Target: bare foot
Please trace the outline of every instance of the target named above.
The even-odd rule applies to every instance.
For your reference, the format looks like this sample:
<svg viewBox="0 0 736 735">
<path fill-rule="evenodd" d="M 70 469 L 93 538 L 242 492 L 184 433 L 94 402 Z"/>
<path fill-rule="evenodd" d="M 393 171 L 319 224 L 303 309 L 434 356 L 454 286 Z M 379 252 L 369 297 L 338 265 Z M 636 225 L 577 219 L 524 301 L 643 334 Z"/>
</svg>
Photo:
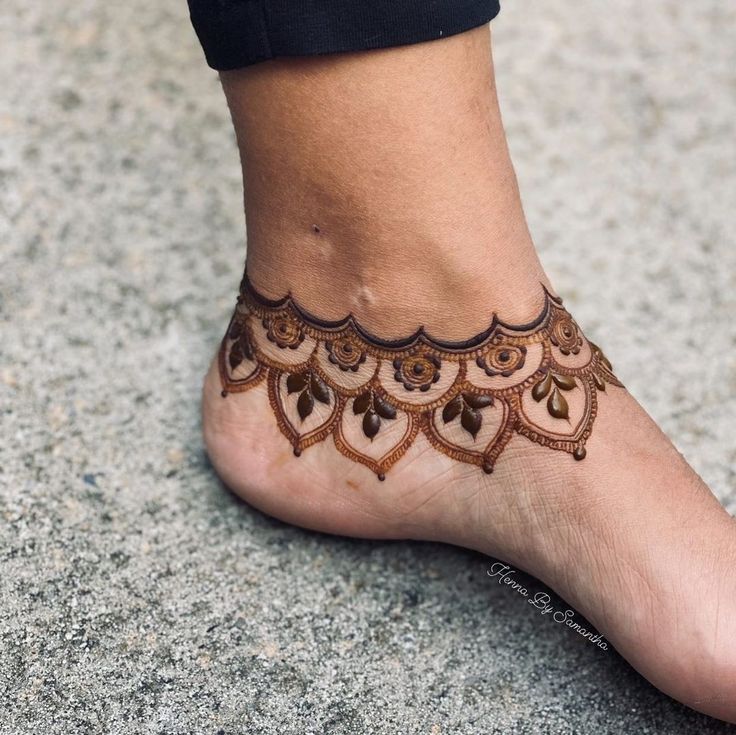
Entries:
<svg viewBox="0 0 736 735">
<path fill-rule="evenodd" d="M 204 430 L 209 456 L 225 483 L 252 505 L 282 520 L 321 531 L 361 537 L 432 539 L 476 549 L 508 561 L 540 578 L 578 608 L 639 671 L 663 691 L 697 709 L 727 720 L 736 720 L 736 524 L 626 390 L 611 384 L 596 393 L 598 409 L 583 462 L 515 433 L 498 457 L 492 475 L 437 450 L 422 432 L 418 434 L 407 451 L 386 473 L 382 483 L 370 469 L 337 451 L 332 433 L 296 457 L 289 441 L 279 429 L 264 380 L 247 391 L 222 396 L 223 385 L 216 360 L 206 379 L 204 393 Z M 313 398 L 310 417 L 300 418 L 299 396 L 309 393 L 305 378 L 290 395 L 284 373 L 277 382 L 285 417 L 303 437 L 316 426 L 329 423 L 343 384 L 326 369 L 321 373 L 329 382 L 323 404 Z M 350 398 L 341 419 L 354 444 L 376 458 L 400 442 L 406 429 L 395 416 L 382 420 L 380 449 L 362 425 L 366 412 L 353 409 L 358 398 Z M 541 378 L 528 385 L 524 397 L 540 426 L 561 422 L 567 432 L 585 417 L 584 399 L 574 408 L 574 393 L 583 394 L 581 378 L 577 386 L 566 392 L 571 421 L 549 415 L 549 394 L 537 402 L 531 395 Z M 489 436 L 463 428 L 457 416 L 447 422 L 447 434 L 458 446 L 483 447 Z M 546 375 L 531 358 L 515 377 L 495 376 L 496 385 L 517 384 L 527 375 Z M 578 356 L 556 354 L 557 365 L 586 365 L 593 355 L 586 340 Z M 261 361 L 251 354 L 226 372 L 232 377 L 253 375 Z M 497 402 L 474 410 L 496 434 L 501 410 Z M 303 343 L 305 354 L 272 344 L 274 354 L 281 348 L 299 366 L 313 354 L 315 345 Z M 356 385 L 369 380 L 374 365 L 352 376 Z M 252 349 L 269 350 L 262 333 Z M 328 349 L 319 344 L 324 364 L 329 366 Z M 435 401 L 434 387 L 418 400 Z M 404 385 L 385 386 L 399 397 Z M 442 407 L 435 411 L 441 426 Z M 301 366 L 290 374 L 305 374 Z"/>
<path fill-rule="evenodd" d="M 204 386 L 204 434 L 211 460 L 224 481 L 250 504 L 285 521 L 326 532 L 365 537 L 439 540 L 487 552 L 539 577 L 579 609 L 638 670 L 664 692 L 707 714 L 736 722 L 736 527 L 733 520 L 626 390 L 618 386 L 587 339 L 561 346 L 571 335 L 559 332 L 557 342 L 545 320 L 511 332 L 509 345 L 526 348 L 523 367 L 515 354 L 480 355 L 490 373 L 466 354 L 463 359 L 478 374 L 460 396 L 451 370 L 460 369 L 446 351 L 393 365 L 390 342 L 421 327 L 442 342 L 466 340 L 487 330 L 493 313 L 518 326 L 544 314 L 546 279 L 527 231 L 495 97 L 487 28 L 439 41 L 382 51 L 266 64 L 222 76 L 243 159 L 249 239 L 248 273 L 257 289 L 272 300 L 291 292 L 302 306 L 322 320 L 340 320 L 350 313 L 383 342 L 381 388 L 350 392 L 339 384 L 340 361 L 347 377 L 360 377 L 377 352 L 351 372 L 352 353 L 318 339 L 315 353 L 325 367 L 316 384 L 297 358 L 305 347 L 292 323 L 276 324 L 277 306 L 253 318 L 251 337 L 233 356 L 236 333 L 227 338 L 222 374 L 214 362 Z M 338 449 L 331 430 L 309 446 L 304 434 L 322 423 L 339 402 L 353 446 L 361 437 L 367 451 L 384 441 L 407 450 L 394 462 L 369 463 Z M 418 417 L 408 446 L 399 429 L 409 396 L 439 396 L 433 414 L 438 433 L 447 430 L 450 445 L 465 442 L 463 451 L 451 452 L 428 430 L 428 413 Z M 221 393 L 266 364 L 268 354 L 283 367 L 268 367 L 259 383 L 223 398 Z M 472 453 L 492 427 L 505 426 L 501 451 Z M 289 385 L 287 360 L 300 365 Z M 284 422 L 280 407 L 290 410 L 291 430 Z M 525 340 L 538 329 L 538 342 Z"/>
</svg>

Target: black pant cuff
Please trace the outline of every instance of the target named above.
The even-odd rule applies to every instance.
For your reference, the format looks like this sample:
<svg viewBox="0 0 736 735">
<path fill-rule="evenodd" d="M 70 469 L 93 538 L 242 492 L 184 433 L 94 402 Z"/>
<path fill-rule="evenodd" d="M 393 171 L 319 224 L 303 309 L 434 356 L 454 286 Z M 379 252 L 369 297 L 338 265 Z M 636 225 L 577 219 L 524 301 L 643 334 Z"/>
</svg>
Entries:
<svg viewBox="0 0 736 735">
<path fill-rule="evenodd" d="M 404 45 L 437 39 L 466 31 L 490 21 L 500 11 L 499 0 L 188 0 L 192 22 L 203 48 L 208 64 L 216 70 L 227 70 L 246 66 L 275 57 L 309 55 L 355 51 Z"/>
</svg>

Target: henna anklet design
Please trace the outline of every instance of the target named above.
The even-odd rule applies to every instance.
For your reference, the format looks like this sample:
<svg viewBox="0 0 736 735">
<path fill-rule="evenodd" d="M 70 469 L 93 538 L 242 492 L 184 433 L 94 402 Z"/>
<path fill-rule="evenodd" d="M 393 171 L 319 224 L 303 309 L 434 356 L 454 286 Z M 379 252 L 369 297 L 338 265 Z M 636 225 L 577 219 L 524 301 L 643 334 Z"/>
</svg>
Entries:
<svg viewBox="0 0 736 735">
<path fill-rule="evenodd" d="M 304 449 L 331 436 L 339 452 L 371 469 L 380 479 L 407 451 L 422 432 L 434 448 L 458 461 L 473 464 L 490 473 L 501 452 L 516 433 L 550 449 L 565 451 L 582 461 L 597 412 L 597 393 L 610 385 L 621 386 L 602 350 L 586 339 L 559 299 L 545 290 L 545 303 L 538 317 L 526 325 L 508 325 L 494 316 L 488 329 L 468 340 L 456 342 L 437 340 L 421 328 L 408 337 L 392 340 L 380 339 L 363 328 L 352 315 L 338 321 L 324 321 L 303 310 L 290 295 L 275 301 L 261 296 L 244 275 L 235 311 L 219 351 L 219 367 L 224 395 L 249 390 L 265 380 L 270 404 L 280 429 L 298 457 Z"/>
</svg>

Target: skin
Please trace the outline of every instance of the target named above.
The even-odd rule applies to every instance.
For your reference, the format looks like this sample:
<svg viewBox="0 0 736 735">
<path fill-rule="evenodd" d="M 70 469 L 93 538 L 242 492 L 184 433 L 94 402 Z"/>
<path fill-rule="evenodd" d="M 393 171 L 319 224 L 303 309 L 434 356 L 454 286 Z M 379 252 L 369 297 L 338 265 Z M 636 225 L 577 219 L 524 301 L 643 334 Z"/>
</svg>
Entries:
<svg viewBox="0 0 736 735">
<path fill-rule="evenodd" d="M 243 164 L 250 276 L 261 292 L 278 298 L 291 288 L 304 306 L 325 318 L 339 318 L 352 310 L 364 325 L 379 334 L 408 333 L 419 323 L 447 338 L 467 338 L 487 326 L 489 306 L 508 319 L 520 321 L 541 305 L 540 281 L 547 283 L 525 222 L 496 98 L 487 28 L 453 37 L 442 44 L 421 44 L 369 53 L 281 60 L 221 75 L 235 127 Z M 478 262 L 493 263 L 493 269 L 478 269 Z M 326 276 L 336 288 L 323 288 Z"/>
<path fill-rule="evenodd" d="M 249 276 L 261 293 L 276 298 L 290 290 L 304 307 L 325 319 L 337 319 L 352 311 L 369 330 L 388 337 L 407 335 L 420 325 L 446 339 L 465 339 L 486 328 L 493 313 L 519 324 L 535 317 L 542 303 L 541 283 L 552 289 L 542 269 L 526 225 L 496 99 L 487 26 L 439 41 L 373 52 L 271 62 L 222 75 L 243 161 Z M 205 379 L 203 403 L 204 436 L 211 459 L 225 483 L 254 506 L 285 521 L 327 532 L 364 537 L 440 540 L 489 553 L 541 578 L 588 618 L 638 671 L 664 692 L 707 714 L 736 723 L 736 524 L 658 428 L 625 389 L 611 388 L 601 395 L 597 421 L 583 462 L 515 436 L 490 476 L 436 452 L 421 438 L 379 484 L 369 470 L 346 459 L 328 441 L 309 448 L 298 460 L 278 430 L 263 386 L 223 399 L 215 364 Z"/>
</svg>

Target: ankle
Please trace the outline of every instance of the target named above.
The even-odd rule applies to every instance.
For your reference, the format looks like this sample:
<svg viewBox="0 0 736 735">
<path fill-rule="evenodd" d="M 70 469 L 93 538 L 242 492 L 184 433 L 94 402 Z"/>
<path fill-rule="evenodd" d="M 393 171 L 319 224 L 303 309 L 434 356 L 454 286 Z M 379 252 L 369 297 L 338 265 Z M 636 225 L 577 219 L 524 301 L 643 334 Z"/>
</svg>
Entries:
<svg viewBox="0 0 736 735">
<path fill-rule="evenodd" d="M 487 327 L 494 314 L 506 322 L 523 323 L 535 317 L 545 302 L 542 285 L 550 287 L 529 238 L 518 236 L 513 244 L 507 239 L 502 250 L 470 233 L 459 235 L 454 241 L 438 236 L 407 238 L 390 248 L 386 239 L 371 239 L 367 234 L 360 240 L 351 238 L 351 248 L 342 249 L 343 237 L 333 234 L 330 228 L 317 226 L 310 233 L 300 236 L 294 233 L 289 242 L 260 247 L 249 244 L 248 272 L 251 282 L 265 295 L 276 299 L 290 292 L 302 307 L 323 319 L 336 320 L 350 313 L 363 325 L 375 333 L 390 338 L 410 333 L 420 326 L 441 338 L 459 340 L 471 337 Z"/>
<path fill-rule="evenodd" d="M 340 318 L 350 311 L 379 334 L 413 331 L 419 324 L 447 338 L 465 338 L 485 328 L 494 311 L 506 320 L 522 322 L 534 316 L 544 276 L 528 234 L 495 94 L 487 29 L 478 29 L 428 48 L 416 45 L 363 56 L 339 55 L 329 59 L 285 61 L 222 75 L 243 161 L 246 217 L 248 228 L 248 268 L 251 280 L 263 293 L 277 298 L 289 290 L 304 307 L 324 318 Z M 440 54 L 430 67 L 426 54 Z"/>
<path fill-rule="evenodd" d="M 252 283 L 264 293 L 277 298 L 290 291 L 303 307 L 324 319 L 339 319 L 352 312 L 369 329 L 389 337 L 410 332 L 420 326 L 446 339 L 465 339 L 486 328 L 494 312 L 506 321 L 522 323 L 534 317 L 544 301 L 540 282 L 550 288 L 530 237 L 516 188 L 487 184 L 488 199 L 466 187 L 466 199 L 476 204 L 468 209 L 444 198 L 430 201 L 395 200 L 392 211 L 382 213 L 374 192 L 367 191 L 344 198 L 345 182 L 337 187 L 337 193 L 327 193 L 320 182 L 308 181 L 303 196 L 315 200 L 313 222 L 292 212 L 283 212 L 278 219 L 266 217 L 276 209 L 272 201 L 264 201 L 249 213 L 248 272 Z M 458 171 L 445 173 L 451 187 L 459 191 L 464 185 Z"/>
</svg>

